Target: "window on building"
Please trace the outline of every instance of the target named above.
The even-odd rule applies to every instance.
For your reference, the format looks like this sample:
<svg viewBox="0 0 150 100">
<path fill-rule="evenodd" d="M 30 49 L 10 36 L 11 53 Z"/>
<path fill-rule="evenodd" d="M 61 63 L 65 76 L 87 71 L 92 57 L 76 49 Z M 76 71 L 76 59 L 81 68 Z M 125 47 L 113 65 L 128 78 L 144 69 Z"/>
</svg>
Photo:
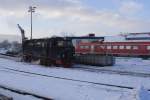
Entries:
<svg viewBox="0 0 150 100">
<path fill-rule="evenodd" d="M 117 46 L 113 46 L 113 49 L 117 49 L 119 47 Z"/>
<path fill-rule="evenodd" d="M 147 50 L 150 50 L 150 46 L 147 46 Z"/>
<path fill-rule="evenodd" d="M 137 50 L 138 48 L 138 46 L 133 46 L 133 50 Z"/>
<path fill-rule="evenodd" d="M 129 49 L 127 50 L 131 49 L 131 46 L 126 46 L 126 49 Z"/>
<path fill-rule="evenodd" d="M 124 46 L 119 46 L 119 49 L 124 49 Z"/>
<path fill-rule="evenodd" d="M 107 49 L 111 49 L 111 46 L 107 46 Z"/>
</svg>

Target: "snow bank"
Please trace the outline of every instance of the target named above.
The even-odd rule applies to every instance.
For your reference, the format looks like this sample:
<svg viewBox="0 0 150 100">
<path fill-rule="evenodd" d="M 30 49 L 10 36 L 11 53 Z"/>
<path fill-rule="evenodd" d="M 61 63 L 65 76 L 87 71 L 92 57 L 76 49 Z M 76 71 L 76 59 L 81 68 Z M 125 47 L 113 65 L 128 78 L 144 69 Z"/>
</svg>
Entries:
<svg viewBox="0 0 150 100">
<path fill-rule="evenodd" d="M 131 91 L 130 94 L 123 94 L 121 95 L 119 100 L 150 100 L 150 93 L 147 91 L 149 90 L 147 90 L 142 86 L 140 86 L 140 87 Z"/>
<path fill-rule="evenodd" d="M 3 48 L 0 48 L 0 53 L 2 54 L 6 54 L 7 50 Z"/>
<path fill-rule="evenodd" d="M 137 93 L 136 96 L 137 100 L 150 100 L 150 93 L 142 86 L 138 91 L 137 89 Z"/>
<path fill-rule="evenodd" d="M 73 69 L 57 68 L 54 67 L 52 68 L 41 67 L 40 65 L 34 65 L 20 62 L 16 62 L 12 60 L 9 60 L 0 58 L 0 70 L 1 68 L 0 75 L 0 84 L 10 86 L 14 88 L 20 89 L 49 97 L 49 96 L 56 99 L 57 100 L 150 100 L 149 93 L 143 88 L 137 89 L 133 91 L 133 90 L 120 89 L 111 87 L 95 85 L 84 83 L 68 81 L 52 78 L 43 77 L 19 73 L 11 71 L 4 69 L 5 67 L 9 68 L 14 69 L 36 73 L 52 76 L 63 77 L 71 79 L 101 83 L 111 84 L 124 86 L 128 86 L 136 88 L 138 83 L 139 84 L 143 84 L 145 88 L 150 89 L 150 78 L 136 77 L 129 76 L 125 75 L 109 74 L 110 73 L 91 72 L 80 70 Z M 111 69 L 128 70 L 141 72 L 145 72 L 149 73 L 150 71 L 149 67 L 150 61 L 148 60 L 137 59 L 137 58 L 132 59 L 127 58 L 127 59 L 120 58 L 117 60 L 119 60 L 117 64 L 113 67 L 104 67 L 107 68 Z M 24 99 L 19 99 L 22 100 Z"/>
</svg>

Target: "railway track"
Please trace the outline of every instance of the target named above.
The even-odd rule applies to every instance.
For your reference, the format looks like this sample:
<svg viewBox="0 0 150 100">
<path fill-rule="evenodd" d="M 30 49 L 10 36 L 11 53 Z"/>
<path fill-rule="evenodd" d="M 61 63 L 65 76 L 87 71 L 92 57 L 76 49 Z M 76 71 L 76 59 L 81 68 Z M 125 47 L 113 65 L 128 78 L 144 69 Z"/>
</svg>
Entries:
<svg viewBox="0 0 150 100">
<path fill-rule="evenodd" d="M 52 98 L 46 97 L 36 94 L 28 92 L 21 90 L 12 88 L 7 86 L 1 85 L 0 84 L 0 89 L 7 90 L 11 92 L 16 93 L 18 94 L 27 96 L 27 95 L 38 99 L 45 100 L 54 100 Z"/>
<path fill-rule="evenodd" d="M 122 88 L 129 89 L 134 89 L 133 87 L 125 86 L 116 85 L 110 84 L 100 83 L 88 81 L 74 79 L 62 77 L 60 77 L 49 75 L 42 74 L 31 72 L 29 72 L 21 70 L 14 69 L 5 67 L 2 68 L 8 70 L 21 73 L 26 74 L 41 76 L 52 78 L 60 79 L 63 80 L 74 81 L 79 82 L 92 84 L 99 85 L 107 86 L 112 87 Z M 75 67 L 72 69 L 78 70 L 82 70 L 92 72 L 98 72 L 110 74 L 113 74 L 126 75 L 137 77 L 139 77 L 150 78 L 150 74 L 146 73 L 133 72 L 125 71 L 115 70 L 105 69 L 101 69 L 88 67 L 84 68 L 86 67 Z M 147 90 L 150 91 L 150 89 Z"/>
<path fill-rule="evenodd" d="M 101 67 L 101 69 L 94 67 L 83 67 L 75 66 L 74 69 L 87 71 L 92 72 L 98 72 L 110 74 L 114 74 L 125 75 L 137 77 L 145 77 L 150 78 L 150 74 L 148 73 L 133 72 L 127 71 L 116 70 L 108 69 L 102 69 Z M 12 55 L 6 54 L 1 54 L 0 52 L 0 55 L 9 56 L 7 57 L 12 57 L 16 58 L 17 57 Z"/>
<path fill-rule="evenodd" d="M 2 55 L 12 57 L 18 57 L 18 56 L 10 54 L 8 54 L 0 53 L 0 55 Z"/>
<path fill-rule="evenodd" d="M 90 67 L 74 67 L 74 69 L 87 71 L 92 72 L 98 72 L 110 74 L 114 74 L 125 75 L 137 77 L 143 77 L 147 78 L 145 77 L 150 78 L 150 73 L 144 73 L 136 72 L 124 71 L 118 70 L 106 69 L 102 69 L 101 67 L 101 69 L 93 67 L 92 68 Z"/>
<path fill-rule="evenodd" d="M 52 78 L 64 80 L 77 82 L 91 84 L 103 86 L 112 87 L 124 89 L 130 89 L 128 90 L 134 89 L 134 87 L 126 86 L 116 85 L 104 83 L 96 82 L 81 80 L 68 78 L 55 76 L 51 75 L 47 75 L 36 73 L 24 71 L 15 69 L 7 68 L 3 68 L 10 71 L 18 72 L 24 74 L 22 73 L 27 74 L 39 76 L 50 78 Z M 150 89 L 147 90 L 150 91 Z"/>
<path fill-rule="evenodd" d="M 21 57 L 13 55 L 8 54 L 4 54 L 0 53 L 0 58 L 9 59 L 10 60 L 21 61 Z"/>
</svg>

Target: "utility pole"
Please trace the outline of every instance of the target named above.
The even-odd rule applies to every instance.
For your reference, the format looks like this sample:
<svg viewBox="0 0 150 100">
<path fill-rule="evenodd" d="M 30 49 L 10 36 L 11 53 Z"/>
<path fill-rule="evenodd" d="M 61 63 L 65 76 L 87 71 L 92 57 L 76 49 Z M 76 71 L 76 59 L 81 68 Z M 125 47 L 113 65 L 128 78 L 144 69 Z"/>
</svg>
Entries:
<svg viewBox="0 0 150 100">
<path fill-rule="evenodd" d="M 32 15 L 35 11 L 35 8 L 37 7 L 30 6 L 28 12 L 31 13 L 31 38 L 29 39 L 32 39 Z"/>
</svg>

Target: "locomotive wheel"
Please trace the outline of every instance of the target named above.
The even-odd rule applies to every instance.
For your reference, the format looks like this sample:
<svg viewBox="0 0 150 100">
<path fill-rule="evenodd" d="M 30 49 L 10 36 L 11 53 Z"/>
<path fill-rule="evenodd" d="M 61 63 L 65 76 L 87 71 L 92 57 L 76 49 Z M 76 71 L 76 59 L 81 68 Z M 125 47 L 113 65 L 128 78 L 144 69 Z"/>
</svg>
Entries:
<svg viewBox="0 0 150 100">
<path fill-rule="evenodd" d="M 26 62 L 31 62 L 31 60 L 32 60 L 30 56 L 25 56 L 27 55 L 23 56 L 23 60 Z"/>
<path fill-rule="evenodd" d="M 40 65 L 43 65 L 43 61 L 44 60 L 40 59 Z"/>
<path fill-rule="evenodd" d="M 23 61 L 27 62 L 27 57 L 25 56 L 23 56 Z"/>
<path fill-rule="evenodd" d="M 50 60 L 48 59 L 46 59 L 46 66 L 51 66 L 52 65 Z"/>
<path fill-rule="evenodd" d="M 31 56 L 27 56 L 27 62 L 31 62 L 32 61 L 32 57 Z"/>
<path fill-rule="evenodd" d="M 69 67 L 73 64 L 69 61 L 64 61 L 63 59 L 63 64 L 61 64 L 65 67 L 63 68 L 71 68 Z"/>
<path fill-rule="evenodd" d="M 43 65 L 47 66 L 51 66 L 51 61 L 50 61 L 47 59 L 40 59 L 40 64 Z"/>
<path fill-rule="evenodd" d="M 71 68 L 69 67 L 73 64 L 66 64 L 65 63 L 64 68 Z"/>
<path fill-rule="evenodd" d="M 46 63 L 45 59 L 40 59 L 40 63 L 41 65 L 45 65 Z"/>
</svg>

